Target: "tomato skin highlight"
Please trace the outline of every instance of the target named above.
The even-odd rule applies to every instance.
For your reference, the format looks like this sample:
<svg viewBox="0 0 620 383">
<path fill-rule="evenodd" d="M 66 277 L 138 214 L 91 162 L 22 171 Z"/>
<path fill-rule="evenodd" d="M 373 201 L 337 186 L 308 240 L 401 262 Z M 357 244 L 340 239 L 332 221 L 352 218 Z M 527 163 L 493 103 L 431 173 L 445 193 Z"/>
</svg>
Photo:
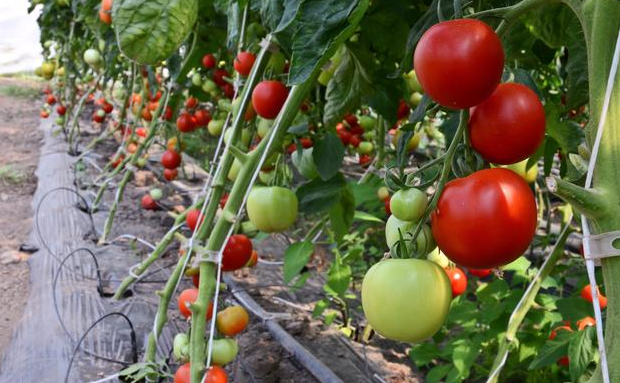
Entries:
<svg viewBox="0 0 620 383">
<path fill-rule="evenodd" d="M 365 275 L 362 285 L 362 304 L 365 315 L 372 327 L 380 334 L 389 339 L 412 343 L 419 342 L 429 338 L 439 330 L 443 324 L 448 313 L 451 300 L 451 288 L 447 275 L 441 267 L 430 261 L 415 259 L 388 259 L 379 262 L 371 267 Z"/>
<path fill-rule="evenodd" d="M 263 118 L 269 119 L 273 119 L 277 117 L 285 102 L 288 96 L 288 90 L 285 85 L 278 81 L 268 80 L 270 81 L 263 81 L 258 84 L 253 91 L 252 96 L 252 103 L 257 114 Z"/>
<path fill-rule="evenodd" d="M 223 251 L 222 262 L 221 266 L 223 271 L 233 271 L 242 268 L 247 264 L 251 257 L 253 248 L 251 240 L 246 236 L 242 234 L 235 234 L 230 237 Z"/>
<path fill-rule="evenodd" d="M 537 95 L 531 89 L 524 85 L 515 83 L 505 83 L 499 85 L 491 96 L 478 105 L 471 109 L 471 115 L 468 126 L 472 147 L 486 160 L 493 163 L 504 165 L 513 164 L 524 160 L 537 151 L 545 136 L 545 113 L 544 108 Z"/>
<path fill-rule="evenodd" d="M 456 267 L 449 268 L 445 269 L 447 275 L 450 281 L 452 290 L 452 297 L 454 298 L 462 294 L 466 291 L 467 285 L 467 278 L 464 272 L 460 268 Z"/>
<path fill-rule="evenodd" d="M 414 55 L 414 67 L 416 75 L 425 93 L 442 106 L 454 109 L 463 109 L 477 105 L 491 95 L 500 82 L 503 71 L 504 61 L 504 54 L 501 41 L 497 35 L 490 26 L 483 22 L 475 19 L 456 19 L 435 24 L 424 33 L 417 45 Z"/>
<path fill-rule="evenodd" d="M 438 201 L 437 208 L 432 212 L 431 217 L 433 235 L 439 247 L 445 255 L 455 263 L 469 268 L 482 269 L 496 268 L 514 261 L 527 249 L 534 235 L 537 224 L 537 216 L 536 203 L 532 192 L 527 183 L 519 176 L 510 170 L 499 168 L 492 168 L 478 171 L 466 177 L 454 180 L 447 183 Z"/>
</svg>

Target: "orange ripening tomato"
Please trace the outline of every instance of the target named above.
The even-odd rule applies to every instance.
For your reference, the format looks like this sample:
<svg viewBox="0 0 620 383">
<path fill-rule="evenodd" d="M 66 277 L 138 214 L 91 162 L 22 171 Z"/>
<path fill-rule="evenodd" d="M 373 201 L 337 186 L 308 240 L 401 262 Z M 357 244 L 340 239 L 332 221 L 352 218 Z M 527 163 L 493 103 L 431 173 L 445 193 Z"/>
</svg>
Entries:
<svg viewBox="0 0 620 383">
<path fill-rule="evenodd" d="M 586 317 L 576 322 L 577 326 L 580 331 L 586 329 L 584 328 L 588 327 L 596 326 L 596 321 L 593 317 L 589 316 Z"/>
<path fill-rule="evenodd" d="M 231 306 L 218 313 L 216 319 L 216 325 L 219 333 L 226 336 L 233 336 L 242 332 L 247 326 L 249 322 L 249 314 L 242 306 L 234 305 L 236 306 Z"/>
<path fill-rule="evenodd" d="M 196 300 L 198 296 L 198 288 L 191 288 L 182 291 L 178 299 L 178 307 L 181 314 L 186 318 L 190 317 L 192 314 L 190 307 Z M 213 302 L 210 301 L 206 316 L 207 320 L 211 319 L 213 312 Z"/>
</svg>

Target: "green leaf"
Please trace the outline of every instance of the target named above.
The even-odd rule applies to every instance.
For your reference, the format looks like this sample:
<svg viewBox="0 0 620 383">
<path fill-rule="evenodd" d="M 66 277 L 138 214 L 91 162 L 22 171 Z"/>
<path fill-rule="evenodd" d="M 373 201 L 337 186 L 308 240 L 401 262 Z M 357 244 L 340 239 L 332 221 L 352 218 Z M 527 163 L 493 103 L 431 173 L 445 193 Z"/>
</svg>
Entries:
<svg viewBox="0 0 620 383">
<path fill-rule="evenodd" d="M 353 195 L 349 188 L 345 188 L 341 194 L 340 201 L 330 209 L 329 215 L 331 224 L 331 227 L 335 234 L 336 243 L 341 243 L 343 237 L 348 233 L 354 218 L 354 213 L 355 203 Z"/>
<path fill-rule="evenodd" d="M 507 265 L 502 268 L 505 270 L 510 270 L 514 271 L 518 274 L 523 276 L 527 276 L 527 271 L 531 265 L 531 262 L 526 258 L 522 256 L 521 256 L 514 261 Z"/>
<path fill-rule="evenodd" d="M 432 361 L 440 356 L 440 351 L 437 345 L 434 343 L 427 342 L 418 344 L 412 346 L 409 352 L 409 356 L 411 360 L 415 365 L 419 367 L 424 366 L 428 364 Z"/>
<path fill-rule="evenodd" d="M 584 141 L 585 137 L 584 131 L 578 124 L 573 121 L 567 120 L 561 120 L 559 109 L 553 104 L 548 103 L 545 108 L 546 110 L 546 120 L 547 124 L 546 129 L 546 134 L 553 138 L 559 145 L 565 153 L 578 153 L 578 146 Z"/>
<path fill-rule="evenodd" d="M 334 74 L 328 83 L 325 96 L 325 101 L 323 121 L 325 126 L 330 127 L 334 126 L 339 121 L 346 112 L 354 110 L 359 107 L 362 93 L 367 91 L 372 84 L 372 80 L 366 71 L 364 63 L 360 62 L 358 57 L 356 57 L 352 51 L 347 49 L 343 53 L 341 62 Z"/>
<path fill-rule="evenodd" d="M 381 219 L 375 216 L 368 213 L 362 211 L 356 210 L 354 213 L 354 217 L 352 217 L 356 220 L 366 221 L 371 222 L 383 223 L 385 222 Z"/>
<path fill-rule="evenodd" d="M 148 65 L 156 65 L 169 57 L 176 51 L 192 30 L 197 18 L 198 10 L 198 0 L 114 0 L 113 5 L 113 12 L 114 28 L 120 50 L 129 58 L 141 64 Z"/>
<path fill-rule="evenodd" d="M 329 305 L 329 301 L 325 298 L 316 302 L 315 307 L 312 313 L 313 318 L 314 317 L 318 317 L 327 309 Z"/>
<path fill-rule="evenodd" d="M 433 367 L 427 374 L 425 378 L 426 383 L 437 383 L 447 375 L 453 367 L 452 366 L 448 364 L 443 364 L 445 365 L 441 365 Z"/>
<path fill-rule="evenodd" d="M 313 159 L 321 179 L 326 180 L 330 179 L 336 175 L 344 158 L 345 149 L 340 139 L 334 134 L 330 132 L 315 142 L 313 148 Z"/>
<path fill-rule="evenodd" d="M 327 292 L 340 296 L 342 296 L 346 291 L 350 283 L 352 278 L 352 273 L 350 265 L 344 265 L 337 261 L 333 261 L 328 272 L 327 285 L 324 287 Z"/>
<path fill-rule="evenodd" d="M 241 29 L 242 8 L 237 1 L 234 1 L 229 4 L 227 11 L 227 46 L 229 50 L 233 51 L 237 45 L 239 39 L 240 27 Z"/>
<path fill-rule="evenodd" d="M 590 303 L 581 298 L 573 297 L 566 298 L 561 298 L 556 301 L 556 305 L 563 318 L 566 320 L 573 321 L 579 320 L 583 318 L 592 314 L 592 307 Z"/>
<path fill-rule="evenodd" d="M 367 9 L 370 0 L 334 0 L 330 1 L 318 0 L 305 0 L 300 5 L 297 16 L 294 22 L 295 30 L 293 37 L 291 61 L 288 85 L 294 85 L 304 82 L 319 67 L 329 60 L 340 44 L 352 35 Z M 316 21 L 319 14 L 320 22 Z"/>
<path fill-rule="evenodd" d="M 283 279 L 285 283 L 289 283 L 298 275 L 308 262 L 314 250 L 313 244 L 309 241 L 304 241 L 295 243 L 289 246 L 284 255 Z"/>
<path fill-rule="evenodd" d="M 569 371 L 572 381 L 577 381 L 587 369 L 589 364 L 593 361 L 596 348 L 593 343 L 593 340 L 595 331 L 594 327 L 589 327 L 581 331 L 577 331 L 577 334 L 570 341 L 568 347 L 568 354 L 570 362 L 569 367 Z"/>
<path fill-rule="evenodd" d="M 480 346 L 478 342 L 468 339 L 455 345 L 452 355 L 454 367 L 459 371 L 459 376 L 462 378 L 466 378 L 469 376 L 471 367 L 476 358 L 479 354 L 479 350 Z"/>
<path fill-rule="evenodd" d="M 320 177 L 310 181 L 302 185 L 297 189 L 296 194 L 299 201 L 299 211 L 306 213 L 319 213 L 332 207 L 340 198 L 342 191 L 346 186 L 346 182 L 342 174 L 338 174 L 325 182 Z"/>
<path fill-rule="evenodd" d="M 528 367 L 529 370 L 545 367 L 553 364 L 560 358 L 568 354 L 568 346 L 571 339 L 574 336 L 575 332 L 559 331 L 555 339 L 545 342 L 543 346 L 539 349 L 538 354 Z"/>
</svg>

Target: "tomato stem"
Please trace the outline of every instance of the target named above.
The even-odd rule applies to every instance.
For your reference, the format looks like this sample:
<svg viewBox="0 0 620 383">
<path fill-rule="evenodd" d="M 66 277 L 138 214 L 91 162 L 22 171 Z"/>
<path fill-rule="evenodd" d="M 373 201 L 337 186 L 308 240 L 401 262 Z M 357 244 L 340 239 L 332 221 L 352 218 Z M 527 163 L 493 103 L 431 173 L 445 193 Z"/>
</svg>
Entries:
<svg viewBox="0 0 620 383">
<path fill-rule="evenodd" d="M 546 183 L 550 192 L 555 194 L 573 206 L 576 210 L 590 219 L 604 218 L 610 211 L 608 202 L 609 198 L 598 190 L 592 189 L 587 189 L 564 180 L 558 177 L 546 177 Z"/>
</svg>

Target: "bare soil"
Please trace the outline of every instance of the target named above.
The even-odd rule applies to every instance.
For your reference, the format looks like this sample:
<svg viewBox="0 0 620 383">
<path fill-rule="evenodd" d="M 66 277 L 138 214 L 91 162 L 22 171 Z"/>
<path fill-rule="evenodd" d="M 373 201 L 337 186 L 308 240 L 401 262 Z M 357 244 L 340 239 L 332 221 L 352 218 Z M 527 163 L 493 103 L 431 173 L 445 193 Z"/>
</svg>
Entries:
<svg viewBox="0 0 620 383">
<path fill-rule="evenodd" d="M 0 359 L 9 343 L 14 328 L 22 314 L 29 290 L 29 279 L 28 254 L 20 251 L 20 247 L 27 239 L 32 227 L 32 198 L 38 182 L 34 172 L 38 162 L 42 133 L 38 128 L 40 102 L 36 99 L 40 86 L 37 82 L 7 78 L 0 78 L 0 259 Z"/>
</svg>

